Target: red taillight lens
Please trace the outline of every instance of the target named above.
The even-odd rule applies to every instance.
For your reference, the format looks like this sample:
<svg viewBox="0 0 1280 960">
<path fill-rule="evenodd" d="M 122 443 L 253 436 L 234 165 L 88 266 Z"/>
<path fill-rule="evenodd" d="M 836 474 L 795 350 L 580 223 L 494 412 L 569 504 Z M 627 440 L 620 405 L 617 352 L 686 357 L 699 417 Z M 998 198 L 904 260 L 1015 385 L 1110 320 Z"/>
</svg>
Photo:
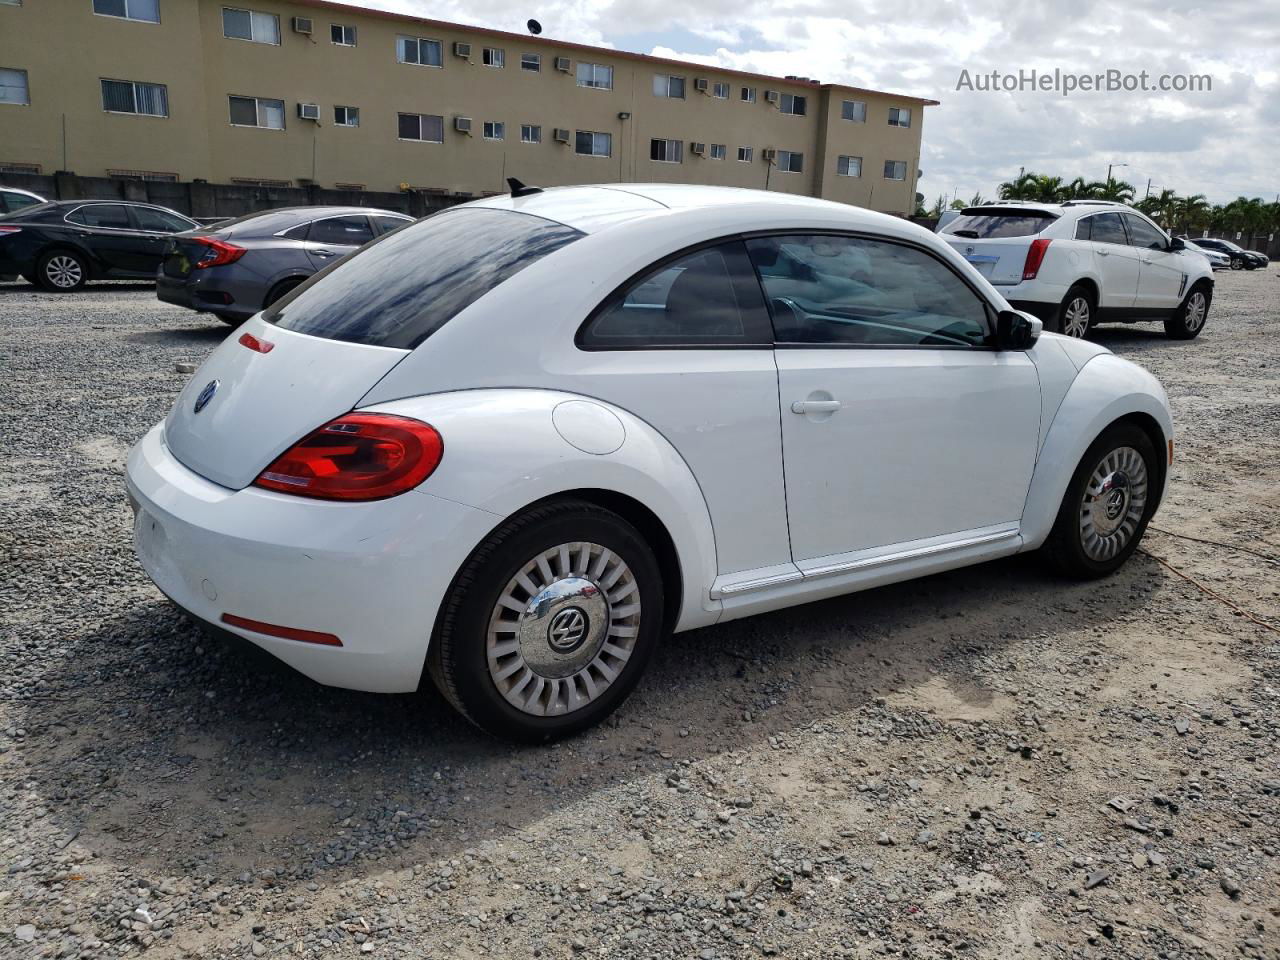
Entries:
<svg viewBox="0 0 1280 960">
<path fill-rule="evenodd" d="M 238 342 L 242 345 L 250 349 L 263 354 L 269 353 L 273 349 L 275 344 L 272 342 L 264 340 L 246 332 L 239 338 Z"/>
<path fill-rule="evenodd" d="M 202 269 L 229 264 L 235 262 L 246 252 L 246 248 L 218 239 L 210 237 L 195 237 L 190 239 L 194 242 L 208 248 L 205 254 L 193 264 L 193 269 Z"/>
<path fill-rule="evenodd" d="M 0 225 L 0 236 L 18 233 L 22 228 L 18 226 L 8 225 Z"/>
<path fill-rule="evenodd" d="M 438 431 L 426 423 L 395 415 L 351 413 L 339 418 L 314 431 L 275 460 L 254 482 L 256 486 L 300 496 L 343 501 L 365 501 L 394 497 L 421 484 L 436 468 L 442 459 L 443 443 Z"/>
<path fill-rule="evenodd" d="M 1044 257 L 1051 242 L 1051 239 L 1038 238 L 1032 241 L 1025 260 L 1022 279 L 1026 280 L 1035 279 L 1042 264 Z"/>
</svg>

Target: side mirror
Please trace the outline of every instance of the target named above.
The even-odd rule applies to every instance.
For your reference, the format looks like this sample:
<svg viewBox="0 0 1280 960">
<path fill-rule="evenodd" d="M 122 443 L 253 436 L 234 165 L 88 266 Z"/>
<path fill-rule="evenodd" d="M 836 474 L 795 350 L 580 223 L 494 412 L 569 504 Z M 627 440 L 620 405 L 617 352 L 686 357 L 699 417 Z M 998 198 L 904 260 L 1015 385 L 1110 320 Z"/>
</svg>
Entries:
<svg viewBox="0 0 1280 960">
<path fill-rule="evenodd" d="M 1030 348 L 1038 339 L 1043 329 L 1042 321 L 1028 314 L 1014 310 L 1005 310 L 998 313 L 996 319 L 996 345 L 999 349 L 1016 350 L 1024 350 Z"/>
<path fill-rule="evenodd" d="M 1172 252 L 1178 252 L 1186 249 L 1185 243 L 1181 238 L 1175 237 L 1170 240 L 1169 249 Z"/>
</svg>

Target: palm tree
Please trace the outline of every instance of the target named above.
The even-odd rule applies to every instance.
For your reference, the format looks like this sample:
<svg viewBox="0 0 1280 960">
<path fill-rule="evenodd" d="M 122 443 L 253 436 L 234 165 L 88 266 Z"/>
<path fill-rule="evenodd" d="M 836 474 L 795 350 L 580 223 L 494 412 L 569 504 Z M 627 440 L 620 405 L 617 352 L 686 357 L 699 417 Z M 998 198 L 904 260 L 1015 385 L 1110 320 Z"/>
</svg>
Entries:
<svg viewBox="0 0 1280 960">
<path fill-rule="evenodd" d="M 1067 195 L 1065 199 L 1087 199 L 1091 197 L 1091 185 L 1085 181 L 1083 177 L 1076 176 L 1066 187 L 1065 191 Z"/>
<path fill-rule="evenodd" d="M 1026 200 L 1035 198 L 1037 190 L 1038 177 L 1035 173 L 1028 172 L 1011 181 L 1001 183 L 998 189 L 1000 200 Z"/>
<path fill-rule="evenodd" d="M 1124 181 L 1119 181 L 1112 177 L 1101 185 L 1096 197 L 1098 199 L 1127 203 L 1132 201 L 1136 192 L 1134 186 Z"/>
<path fill-rule="evenodd" d="M 1192 230 L 1201 229 L 1209 225 L 1211 209 L 1204 194 L 1194 194 L 1179 199 L 1176 205 L 1174 218 L 1181 228 L 1180 232 L 1189 234 Z"/>
<path fill-rule="evenodd" d="M 981 196 L 980 192 L 976 192 L 969 202 L 968 206 L 978 206 L 989 202 Z"/>
<path fill-rule="evenodd" d="M 936 218 L 940 218 L 946 207 L 946 200 L 945 196 L 940 195 L 928 212 L 928 216 Z"/>
</svg>

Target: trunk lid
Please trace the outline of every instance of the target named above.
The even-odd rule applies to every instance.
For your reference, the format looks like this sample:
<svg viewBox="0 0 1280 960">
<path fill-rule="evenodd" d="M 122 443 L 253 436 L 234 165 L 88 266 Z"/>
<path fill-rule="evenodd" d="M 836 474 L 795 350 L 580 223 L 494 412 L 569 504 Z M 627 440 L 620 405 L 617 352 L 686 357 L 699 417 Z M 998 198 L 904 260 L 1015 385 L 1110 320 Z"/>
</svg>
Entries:
<svg viewBox="0 0 1280 960">
<path fill-rule="evenodd" d="M 216 483 L 234 489 L 245 488 L 278 455 L 315 428 L 353 409 L 362 397 L 410 351 L 326 339 L 295 333 L 266 323 L 255 316 L 224 341 L 203 364 L 182 391 L 165 421 L 165 441 L 176 458 L 191 470 Z M 266 354 L 239 343 L 246 332 L 272 345 Z M 201 396 L 215 381 L 217 385 L 196 412 Z"/>
<path fill-rule="evenodd" d="M 964 209 L 951 221 L 939 227 L 939 236 L 947 242 L 994 285 L 1012 285 L 1021 281 L 1027 255 L 1033 240 L 1061 215 L 1058 211 L 1040 205 L 1004 204 L 986 204 Z"/>
<path fill-rule="evenodd" d="M 986 240 L 944 235 L 944 239 L 994 285 L 1011 285 L 1021 281 L 1028 250 L 1034 237 L 1026 237 Z"/>
</svg>

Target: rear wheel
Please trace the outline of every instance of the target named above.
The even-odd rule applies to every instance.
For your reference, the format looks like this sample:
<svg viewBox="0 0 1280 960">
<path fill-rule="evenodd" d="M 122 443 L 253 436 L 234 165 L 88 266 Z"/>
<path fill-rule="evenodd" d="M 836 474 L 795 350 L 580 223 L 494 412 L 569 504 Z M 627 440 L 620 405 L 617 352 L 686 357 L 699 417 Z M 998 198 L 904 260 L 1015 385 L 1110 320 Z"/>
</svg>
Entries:
<svg viewBox="0 0 1280 960">
<path fill-rule="evenodd" d="M 1070 288 L 1060 307 L 1058 315 L 1058 332 L 1073 338 L 1084 339 L 1093 325 L 1096 308 L 1095 298 L 1087 286 L 1080 283 Z"/>
<path fill-rule="evenodd" d="M 36 283 L 45 290 L 60 292 L 72 292 L 83 288 L 88 279 L 89 270 L 88 264 L 80 254 L 70 250 L 55 250 L 43 255 L 37 263 L 35 274 Z"/>
<path fill-rule="evenodd" d="M 599 722 L 618 707 L 634 688 L 662 633 L 664 595 L 660 571 L 652 550 L 634 527 L 618 515 L 583 501 L 565 501 L 536 508 L 507 522 L 475 551 L 459 573 L 444 604 L 427 660 L 431 676 L 444 696 L 473 723 L 495 736 L 526 742 L 539 742 L 571 735 Z"/>
<path fill-rule="evenodd" d="M 1166 335 L 1173 339 L 1186 340 L 1195 338 L 1202 330 L 1206 321 L 1211 299 L 1211 290 L 1207 284 L 1201 282 L 1193 286 L 1182 303 L 1172 315 L 1165 320 Z"/>
<path fill-rule="evenodd" d="M 1230 261 L 1230 268 L 1233 270 L 1239 270 L 1245 268 L 1243 257 L 1233 256 Z"/>
</svg>

